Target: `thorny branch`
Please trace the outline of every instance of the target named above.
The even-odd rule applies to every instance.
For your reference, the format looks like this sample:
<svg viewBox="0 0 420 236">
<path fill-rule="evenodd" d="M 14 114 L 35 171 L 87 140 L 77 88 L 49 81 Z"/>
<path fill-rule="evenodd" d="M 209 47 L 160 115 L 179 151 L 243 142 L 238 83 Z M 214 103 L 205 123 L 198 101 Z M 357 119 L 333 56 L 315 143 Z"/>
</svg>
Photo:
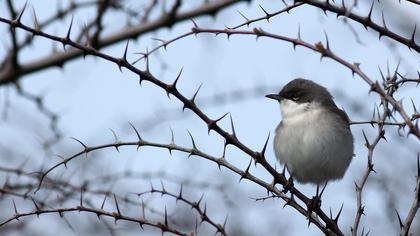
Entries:
<svg viewBox="0 0 420 236">
<path fill-rule="evenodd" d="M 234 133 L 231 134 L 221 128 L 217 123 L 223 116 L 219 119 L 211 119 L 197 107 L 194 100 L 195 98 L 190 99 L 181 94 L 176 87 L 177 80 L 172 84 L 167 84 L 156 78 L 148 71 L 144 71 L 140 70 L 127 61 L 126 57 L 127 51 L 127 46 L 122 58 L 117 58 L 98 51 L 88 45 L 88 46 L 81 45 L 71 40 L 69 36 L 63 38 L 45 33 L 27 26 L 18 21 L 4 19 L 0 17 L 0 21 L 25 30 L 39 36 L 47 38 L 51 40 L 59 42 L 65 45 L 69 45 L 83 51 L 84 54 L 89 55 L 93 55 L 102 58 L 115 64 L 120 68 L 123 67 L 140 76 L 140 83 L 144 80 L 148 81 L 163 89 L 168 93 L 178 98 L 184 105 L 184 109 L 187 108 L 191 110 L 207 124 L 209 131 L 213 130 L 219 134 L 225 139 L 226 145 L 232 144 L 253 158 L 254 162 L 262 165 L 274 178 L 274 183 L 279 183 L 285 186 L 289 183 L 288 182 L 284 175 L 280 174 L 269 164 L 265 158 L 265 150 L 268 140 L 268 138 L 261 152 L 255 152 L 249 148 L 238 139 Z M 337 234 L 342 235 L 342 233 L 338 227 L 336 222 L 328 217 L 320 208 L 313 209 L 326 224 L 326 226 L 316 225 L 323 231 L 331 230 Z M 294 187 L 291 191 L 291 193 L 302 201 L 309 207 L 311 200 Z M 309 220 L 313 219 L 304 210 L 303 214 L 309 218 Z"/>
<path fill-rule="evenodd" d="M 414 50 L 420 54 L 420 45 L 415 42 L 416 26 L 413 26 L 413 30 L 411 38 L 406 38 L 390 30 L 387 25 L 383 13 L 382 16 L 382 26 L 372 21 L 372 15 L 373 5 L 375 1 L 372 1 L 372 5 L 367 16 L 361 16 L 354 13 L 348 11 L 343 1 L 341 7 L 333 4 L 331 4 L 331 0 L 322 1 L 314 0 L 298 0 L 298 2 L 302 2 L 311 5 L 320 9 L 324 11 L 324 12 L 329 11 L 334 13 L 338 16 L 343 16 L 348 18 L 363 25 L 366 29 L 370 28 L 379 33 L 379 38 L 386 36 Z"/>
<path fill-rule="evenodd" d="M 102 21 L 106 10 L 113 8 L 128 12 L 130 10 L 119 5 L 119 1 L 107 0 L 94 2 L 98 7 L 97 18 L 82 31 L 86 38 L 86 46 L 78 40 L 71 40 L 71 23 L 66 37 L 60 37 L 46 33 L 42 29 L 49 21 L 39 24 L 34 11 L 35 27 L 30 27 L 20 21 L 26 7 L 18 14 L 14 8 L 12 1 L 7 0 L 8 9 L 13 20 L 0 17 L 0 22 L 9 25 L 12 45 L 9 57 L 3 61 L 0 72 L 0 86 L 17 81 L 27 74 L 53 66 L 61 66 L 69 60 L 82 56 L 90 55 L 104 59 L 139 76 L 140 82 L 149 81 L 183 103 L 183 109 L 189 109 L 207 124 L 209 133 L 212 129 L 225 139 L 223 157 L 216 157 L 203 152 L 198 149 L 191 134 L 193 148 L 185 148 L 174 143 L 164 144 L 149 142 L 142 139 L 133 126 L 139 140 L 131 142 L 122 142 L 117 140 L 113 143 L 96 146 L 88 146 L 77 140 L 83 146 L 83 150 L 67 158 L 40 173 L 38 188 L 49 183 L 52 188 L 67 186 L 74 190 L 79 187 L 54 180 L 48 176 L 50 172 L 62 165 L 66 165 L 75 158 L 93 151 L 124 146 L 148 146 L 183 152 L 189 155 L 199 156 L 226 168 L 240 176 L 240 179 L 247 179 L 268 190 L 268 198 L 279 197 L 307 218 L 309 223 L 313 223 L 326 234 L 333 232 L 338 235 L 344 235 L 338 226 L 338 220 L 341 210 L 335 218 L 326 215 L 321 208 L 309 209 L 310 199 L 295 188 L 291 189 L 291 198 L 275 186 L 279 183 L 285 187 L 288 183 L 287 179 L 267 162 L 265 155 L 268 138 L 261 151 L 253 151 L 240 141 L 237 137 L 232 124 L 232 133 L 225 131 L 217 123 L 227 115 L 213 120 L 197 106 L 195 101 L 198 91 L 189 99 L 178 91 L 177 85 L 180 74 L 173 83 L 166 83 L 152 75 L 149 69 L 141 70 L 133 66 L 136 62 L 145 59 L 148 65 L 148 57 L 154 52 L 188 36 L 204 33 L 234 35 L 252 35 L 258 37 L 265 37 L 292 43 L 294 47 L 302 46 L 320 54 L 321 58 L 328 57 L 346 67 L 359 76 L 370 86 L 370 91 L 379 94 L 383 108 L 382 116 L 376 106 L 377 117 L 374 115 L 371 121 L 353 121 L 352 125 L 363 124 L 377 125 L 378 134 L 371 142 L 363 132 L 368 151 L 367 158 L 367 167 L 360 182 L 356 184 L 357 208 L 356 216 L 351 231 L 353 235 L 358 235 L 361 218 L 364 213 L 364 206 L 362 202 L 362 194 L 369 176 L 373 171 L 373 152 L 381 139 L 385 139 L 385 125 L 397 126 L 401 129 L 408 127 L 408 133 L 420 138 L 418 123 L 420 116 L 412 101 L 414 113 L 410 116 L 405 110 L 401 101 L 397 101 L 393 95 L 399 87 L 407 83 L 420 83 L 419 78 L 408 78 L 395 71 L 394 75 L 383 79 L 382 85 L 368 77 L 360 68 L 360 64 L 348 62 L 337 55 L 330 49 L 327 35 L 325 45 L 320 42 L 313 44 L 303 41 L 299 31 L 297 39 L 267 32 L 258 27 L 251 30 L 237 30 L 244 25 L 248 26 L 256 21 L 266 20 L 300 6 L 308 5 L 343 16 L 379 33 L 379 38 L 386 36 L 420 53 L 420 46 L 415 42 L 416 26 L 410 39 L 391 31 L 387 26 L 383 15 L 382 25 L 374 22 L 371 17 L 373 5 L 366 17 L 355 14 L 352 10 L 356 3 L 349 8 L 343 3 L 341 7 L 329 1 L 305 0 L 296 1 L 271 14 L 261 6 L 264 16 L 250 20 L 240 12 L 245 22 L 234 27 L 222 29 L 208 29 L 199 27 L 195 22 L 192 30 L 168 41 L 156 39 L 162 43 L 157 47 L 145 53 L 138 53 L 143 56 L 133 63 L 127 61 L 128 42 L 122 57 L 114 57 L 99 51 L 100 48 L 131 38 L 136 38 L 145 33 L 164 27 L 169 27 L 176 23 L 190 18 L 207 14 L 213 15 L 225 7 L 241 1 L 225 0 L 209 2 L 189 11 L 178 12 L 182 1 L 175 1 L 170 11 L 164 13 L 159 19 L 149 20 L 151 12 L 158 2 L 153 1 L 143 16 L 141 25 L 132 26 L 114 35 L 101 37 L 103 28 Z M 114 195 L 117 212 L 109 212 L 96 208 L 83 206 L 82 196 L 78 207 L 43 210 L 43 201 L 33 200 L 36 210 L 25 213 L 19 213 L 13 201 L 15 215 L 1 224 L 0 226 L 26 216 L 53 213 L 58 213 L 61 217 L 64 212 L 89 212 L 110 217 L 115 219 L 135 222 L 151 226 L 165 232 L 169 232 L 179 235 L 187 235 L 168 225 L 166 209 L 164 214 L 165 222 L 151 222 L 144 218 L 130 217 L 122 214 L 118 205 L 118 201 L 130 202 L 130 200 Z M 17 58 L 20 49 L 30 43 L 34 36 L 40 36 L 62 44 L 64 48 L 70 46 L 68 50 L 28 64 L 19 64 Z M 198 213 L 200 218 L 216 228 L 217 232 L 225 235 L 225 224 L 217 224 L 207 218 L 205 209 L 200 209 L 200 204 L 185 199 L 182 195 L 182 187 L 178 195 L 166 191 L 162 185 L 161 191 L 152 186 L 151 190 L 139 194 L 156 192 L 175 198 L 193 207 Z M 251 157 L 249 165 L 245 171 L 227 162 L 224 156 L 227 144 L 235 146 Z M 414 201 L 404 222 L 397 211 L 402 235 L 408 235 L 410 227 L 419 207 L 419 180 L 420 166 L 418 168 Z M 273 183 L 268 183 L 251 174 L 249 169 L 252 162 L 262 166 L 273 177 Z M 31 185 L 15 185 L 11 189 L 6 181 L 5 187 L 0 189 L 0 193 L 26 199 L 28 194 L 15 191 L 21 189 L 32 189 Z M 17 27 L 31 33 L 23 43 L 19 44 L 15 37 Z M 69 8 L 56 17 L 61 18 L 81 7 L 71 3 Z M 0 171 L 26 175 L 17 170 L 0 168 Z M 89 192 L 109 196 L 111 192 L 85 190 Z M 404 121 L 397 121 L 393 115 L 397 111 Z M 96 30 L 93 35 L 89 36 L 89 31 L 94 26 Z M 419 4 L 417 0 L 408 0 L 414 4 Z M 316 217 L 309 212 L 316 212 Z M 48 113 L 48 108 L 43 110 Z M 364 235 L 364 227 L 361 234 Z M 296 201 L 294 197 L 302 202 Z"/>
<path fill-rule="evenodd" d="M 271 33 L 265 31 L 260 28 L 255 28 L 251 31 L 242 30 L 220 29 L 207 29 L 196 27 L 192 28 L 192 32 L 197 33 L 225 34 L 229 37 L 232 35 L 253 35 L 259 37 L 266 37 L 288 42 L 292 43 L 294 47 L 298 46 L 302 46 L 306 48 L 310 49 L 321 54 L 321 58 L 326 57 L 330 58 L 342 65 L 350 69 L 353 74 L 357 74 L 359 76 L 370 86 L 370 90 L 376 93 L 389 102 L 399 113 L 404 120 L 405 124 L 410 128 L 409 133 L 414 135 L 420 140 L 420 131 L 418 125 L 413 123 L 412 118 L 407 114 L 402 105 L 401 102 L 396 101 L 391 95 L 387 94 L 383 88 L 377 82 L 373 82 L 360 68 L 359 63 L 351 63 L 345 60 L 337 55 L 330 49 L 329 44 L 328 37 L 326 42 L 326 46 L 323 45 L 323 43 L 319 42 L 315 44 L 311 44 L 304 41 L 299 37 L 297 38 L 293 38 Z"/>
<path fill-rule="evenodd" d="M 86 207 L 82 205 L 67 208 L 45 209 L 37 209 L 30 212 L 19 213 L 15 205 L 14 204 L 15 212 L 14 216 L 0 223 L 0 227 L 5 225 L 14 220 L 18 220 L 18 221 L 22 218 L 30 216 L 39 216 L 45 214 L 57 214 L 61 217 L 63 217 L 64 213 L 71 212 L 81 212 L 94 213 L 99 218 L 103 216 L 109 217 L 115 219 L 115 221 L 122 220 L 139 224 L 142 229 L 144 225 L 145 226 L 149 226 L 158 229 L 163 233 L 168 232 L 176 235 L 187 236 L 191 234 L 182 232 L 168 225 L 168 221 L 162 222 L 156 222 L 146 219 L 142 217 L 132 217 L 124 214 L 118 210 L 117 212 L 112 212 L 97 208 Z"/>
<path fill-rule="evenodd" d="M 243 1 L 235 0 L 219 0 L 206 3 L 195 8 L 184 12 L 178 12 L 171 17 L 166 14 L 162 15 L 160 18 L 149 21 L 145 23 L 127 27 L 116 33 L 99 39 L 96 48 L 101 48 L 126 40 L 136 38 L 144 34 L 163 27 L 195 17 L 206 15 L 214 15 L 219 11 L 231 5 Z M 13 82 L 15 82 L 24 76 L 24 75 L 55 66 L 63 66 L 63 64 L 71 60 L 81 57 L 85 55 L 82 50 L 67 50 L 67 51 L 48 56 L 44 58 L 40 58 L 35 61 L 34 62 L 20 65 L 18 70 L 14 69 L 4 68 L 0 72 L 0 86 Z M 13 18 L 20 22 L 21 18 Z M 17 28 L 15 26 L 11 28 Z"/>
</svg>

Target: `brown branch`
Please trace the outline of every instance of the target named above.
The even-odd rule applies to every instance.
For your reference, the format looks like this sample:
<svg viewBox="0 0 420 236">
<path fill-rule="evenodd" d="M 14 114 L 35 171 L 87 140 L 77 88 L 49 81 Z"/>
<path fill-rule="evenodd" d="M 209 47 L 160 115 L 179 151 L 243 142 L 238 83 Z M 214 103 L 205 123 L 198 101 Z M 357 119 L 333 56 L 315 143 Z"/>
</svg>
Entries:
<svg viewBox="0 0 420 236">
<path fill-rule="evenodd" d="M 357 74 L 359 76 L 370 86 L 370 90 L 376 93 L 389 102 L 399 113 L 404 120 L 404 121 L 410 129 L 409 134 L 414 134 L 420 140 L 420 131 L 418 126 L 413 123 L 410 116 L 406 112 L 403 107 L 401 103 L 397 101 L 390 95 L 386 93 L 384 89 L 380 86 L 378 82 L 373 82 L 360 68 L 359 63 L 351 63 L 345 60 L 334 53 L 330 50 L 328 39 L 325 46 L 320 42 L 313 45 L 304 41 L 299 38 L 293 38 L 275 34 L 271 33 L 265 31 L 260 28 L 259 29 L 255 28 L 251 31 L 240 30 L 220 29 L 206 29 L 195 27 L 191 30 L 196 33 L 205 33 L 233 35 L 254 35 L 258 37 L 266 37 L 288 42 L 292 43 L 295 48 L 298 45 L 312 50 L 321 54 L 321 58 L 326 57 L 330 58 L 342 65 L 350 69 L 353 74 Z"/>
<path fill-rule="evenodd" d="M 387 105 L 383 104 L 384 108 L 384 112 L 380 119 L 378 127 L 378 133 L 371 144 L 368 140 L 363 130 L 363 135 L 365 139 L 365 145 L 368 150 L 367 159 L 367 166 L 360 182 L 361 183 L 355 183 L 357 200 L 356 207 L 357 208 L 356 213 L 355 219 L 352 227 L 351 228 L 351 232 L 353 236 L 358 236 L 358 230 L 361 218 L 365 213 L 365 209 L 362 203 L 362 195 L 363 191 L 368 179 L 369 175 L 374 171 L 373 158 L 373 153 L 376 146 L 382 138 L 386 139 L 385 138 L 384 122 L 388 116 L 388 109 Z"/>
<path fill-rule="evenodd" d="M 166 190 L 163 184 L 162 185 L 162 189 L 157 189 L 152 186 L 150 190 L 144 192 L 136 193 L 136 195 L 140 197 L 141 196 L 145 194 L 147 194 L 160 193 L 158 194 L 169 196 L 179 201 L 183 202 L 189 206 L 197 212 L 201 220 L 201 222 L 206 222 L 216 229 L 216 233 L 220 233 L 222 235 L 227 235 L 227 234 L 225 230 L 226 223 L 226 219 L 223 225 L 215 223 L 212 219 L 208 217 L 206 210 L 206 208 L 202 209 L 200 205 L 202 198 L 197 202 L 198 201 L 191 201 L 187 199 L 182 195 L 183 193 L 182 184 L 179 193 L 175 194 L 170 192 Z"/>
<path fill-rule="evenodd" d="M 415 33 L 416 27 L 414 27 L 414 31 L 411 38 L 406 38 L 388 29 L 388 28 L 385 24 L 382 26 L 372 21 L 371 14 L 365 17 L 349 12 L 347 8 L 343 6 L 341 7 L 331 4 L 329 0 L 325 1 L 311 0 L 299 0 L 299 2 L 303 2 L 318 8 L 324 11 L 329 11 L 337 14 L 337 16 L 343 16 L 347 17 L 352 20 L 361 24 L 366 28 L 370 28 L 374 30 L 379 33 L 379 38 L 386 36 L 414 50 L 420 54 L 420 45 L 415 42 Z"/>
<path fill-rule="evenodd" d="M 127 27 L 116 33 L 106 37 L 101 38 L 98 42 L 97 48 L 101 48 L 129 39 L 138 37 L 144 34 L 166 26 L 168 25 L 169 21 L 173 23 L 176 22 L 181 22 L 196 17 L 204 15 L 214 15 L 221 10 L 233 4 L 244 2 L 239 0 L 219 0 L 215 1 L 211 1 L 190 10 L 176 14 L 173 19 L 169 18 L 165 15 L 155 20 L 133 26 Z M 13 82 L 19 79 L 24 75 L 55 66 L 60 66 L 69 61 L 80 57 L 84 55 L 83 50 L 67 50 L 67 51 L 50 55 L 44 58 L 36 59 L 34 62 L 21 65 L 18 71 L 14 70 L 0 71 L 0 86 Z M 11 21 L 2 21 L 1 22 L 9 24 Z"/>
<path fill-rule="evenodd" d="M 170 226 L 164 222 L 158 222 L 160 221 L 155 222 L 146 219 L 142 217 L 132 217 L 125 215 L 120 212 L 112 212 L 106 211 L 102 209 L 86 207 L 82 205 L 68 208 L 44 209 L 36 209 L 33 211 L 22 213 L 17 213 L 12 217 L 0 223 L 0 228 L 11 222 L 15 220 L 26 217 L 31 216 L 38 216 L 44 214 L 50 214 L 52 213 L 59 214 L 60 217 L 63 217 L 63 213 L 70 212 L 85 212 L 97 214 L 98 218 L 101 216 L 106 216 L 115 219 L 115 221 L 122 220 L 130 222 L 138 223 L 143 229 L 143 225 L 151 226 L 152 227 L 158 229 L 163 233 L 168 232 L 176 235 L 187 236 L 191 234 L 182 232 Z"/>
<path fill-rule="evenodd" d="M 231 27 L 227 27 L 230 29 L 236 29 L 246 26 L 248 27 L 253 23 L 264 20 L 269 21 L 272 17 L 277 16 L 285 12 L 289 13 L 290 11 L 291 10 L 298 7 L 302 5 L 304 5 L 304 3 L 295 2 L 294 4 L 288 5 L 282 9 L 272 13 L 267 12 L 262 6 L 260 6 L 261 10 L 265 13 L 265 16 L 253 19 L 246 19 L 246 21 L 245 22 L 238 25 Z"/>
<path fill-rule="evenodd" d="M 145 80 L 152 83 L 165 91 L 169 95 L 173 95 L 184 104 L 184 108 L 190 109 L 203 121 L 207 124 L 209 131 L 213 130 L 225 139 L 226 145 L 234 145 L 252 158 L 256 164 L 260 164 L 274 178 L 273 183 L 279 183 L 284 186 L 287 186 L 289 182 L 284 175 L 277 172 L 275 168 L 270 165 L 265 158 L 265 144 L 261 152 L 254 151 L 241 142 L 234 134 L 229 133 L 221 128 L 217 123 L 221 119 L 212 119 L 205 114 L 196 104 L 194 100 L 195 95 L 191 100 L 180 93 L 176 86 L 176 82 L 172 84 L 167 84 L 156 78 L 148 71 L 143 71 L 138 69 L 128 62 L 125 56 L 126 50 L 122 58 L 117 58 L 98 51 L 88 45 L 88 46 L 81 45 L 73 41 L 68 37 L 63 38 L 52 35 L 46 33 L 32 28 L 25 25 L 20 22 L 0 18 L 1 21 L 15 27 L 21 28 L 38 36 L 62 43 L 64 45 L 69 45 L 81 51 L 86 55 L 92 55 L 106 60 L 115 64 L 120 68 L 124 67 L 139 76 L 140 82 Z M 326 234 L 330 230 L 339 235 L 343 235 L 336 222 L 323 212 L 319 206 L 315 209 L 312 209 L 326 225 L 325 227 L 319 224 L 315 224 Z M 300 40 L 294 40 L 300 43 L 313 47 L 324 55 L 339 60 L 343 63 L 347 63 L 328 50 L 324 49 L 319 43 L 315 46 L 308 44 Z M 311 199 L 307 197 L 296 188 L 292 188 L 291 193 L 309 207 L 312 201 Z M 271 37 L 280 39 L 285 37 L 266 33 L 261 30 L 256 29 L 253 31 L 243 31 L 248 34 Z M 204 32 L 214 32 L 226 33 L 226 30 L 206 30 L 195 28 L 192 30 L 197 33 L 201 30 Z M 295 207 L 311 221 L 315 220 L 309 212 Z M 356 73 L 364 74 L 358 67 L 348 64 Z M 248 168 L 244 173 L 249 173 Z M 376 90 L 381 91 L 378 87 Z"/>
<path fill-rule="evenodd" d="M 400 223 L 401 232 L 400 230 L 400 235 L 404 235 L 405 236 L 409 235 L 410 228 L 415 217 L 420 207 L 420 157 L 418 154 L 417 159 L 417 169 L 416 184 L 414 197 L 412 205 L 410 208 L 406 218 L 404 222 L 402 222 L 398 214 L 398 218 Z"/>
<path fill-rule="evenodd" d="M 206 159 L 215 163 L 220 167 L 222 166 L 226 168 L 239 175 L 243 179 L 247 179 L 261 186 L 286 201 L 287 205 L 291 206 L 298 210 L 302 215 L 309 217 L 310 221 L 319 227 L 323 227 L 318 221 L 313 218 L 313 216 L 309 216 L 305 209 L 298 204 L 297 204 L 295 200 L 286 196 L 278 189 L 271 183 L 267 183 L 262 180 L 251 174 L 248 170 L 244 171 L 238 168 L 227 161 L 224 156 L 220 157 L 216 157 L 203 152 L 198 149 L 193 142 L 193 148 L 187 148 L 177 145 L 173 143 L 169 144 L 165 144 L 155 143 L 142 140 L 131 142 L 119 142 L 107 144 L 96 146 L 91 147 L 85 146 L 83 150 L 67 158 L 65 158 L 60 162 L 51 167 L 42 173 L 41 172 L 40 180 L 38 186 L 38 190 L 43 182 L 45 177 L 52 171 L 58 167 L 62 165 L 66 165 L 72 160 L 82 155 L 87 155 L 87 153 L 97 150 L 100 150 L 108 148 L 118 148 L 124 146 L 134 146 L 138 148 L 143 146 L 162 148 L 170 150 L 175 150 L 186 153 L 190 156 L 192 155 L 200 157 Z"/>
</svg>

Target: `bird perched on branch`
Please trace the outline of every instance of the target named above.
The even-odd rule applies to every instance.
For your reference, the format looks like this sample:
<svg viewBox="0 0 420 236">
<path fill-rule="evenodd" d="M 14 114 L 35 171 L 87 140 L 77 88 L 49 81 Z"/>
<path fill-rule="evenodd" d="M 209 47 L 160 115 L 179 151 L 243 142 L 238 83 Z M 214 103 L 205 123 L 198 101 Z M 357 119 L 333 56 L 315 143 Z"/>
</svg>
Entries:
<svg viewBox="0 0 420 236">
<path fill-rule="evenodd" d="M 280 102 L 282 120 L 276 129 L 274 143 L 274 149 L 277 159 L 286 167 L 292 178 L 302 183 L 312 183 L 317 185 L 324 184 L 326 185 L 328 181 L 341 179 L 344 175 L 352 159 L 353 153 L 353 137 L 350 128 L 349 119 L 346 113 L 337 107 L 333 100 L 331 95 L 326 88 L 312 81 L 299 78 L 291 81 L 277 94 L 272 94 L 265 96 Z"/>
</svg>

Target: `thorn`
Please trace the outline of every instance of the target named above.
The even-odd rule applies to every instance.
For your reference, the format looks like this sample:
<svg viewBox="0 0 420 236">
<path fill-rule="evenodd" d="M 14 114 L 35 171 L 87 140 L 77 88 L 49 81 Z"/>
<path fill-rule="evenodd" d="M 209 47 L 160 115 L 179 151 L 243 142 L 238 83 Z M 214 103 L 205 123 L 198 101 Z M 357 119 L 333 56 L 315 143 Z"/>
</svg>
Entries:
<svg viewBox="0 0 420 236">
<path fill-rule="evenodd" d="M 246 21 L 247 26 L 249 26 L 249 20 L 250 22 L 249 18 L 248 18 L 243 14 L 239 11 L 237 11 Z"/>
<path fill-rule="evenodd" d="M 342 211 L 343 210 L 344 202 L 343 202 L 338 213 L 334 219 L 334 221 L 337 225 L 338 223 L 338 221 Z"/>
<path fill-rule="evenodd" d="M 376 1 L 372 0 L 372 3 L 367 17 L 365 18 L 369 21 L 371 21 L 372 11 L 373 11 L 374 3 Z M 366 29 L 367 29 L 367 24 L 363 24 Z"/>
<path fill-rule="evenodd" d="M 72 30 L 73 20 L 74 20 L 73 16 L 72 16 L 70 24 L 66 35 L 66 39 L 69 40 L 70 40 L 71 30 Z"/>
<path fill-rule="evenodd" d="M 123 59 L 126 63 L 127 61 L 127 54 L 129 42 L 129 40 L 127 40 L 127 41 L 124 52 L 122 60 Z"/>
<path fill-rule="evenodd" d="M 34 29 L 38 31 L 40 30 L 39 22 L 34 8 L 32 5 L 33 14 L 34 18 Z"/>
<path fill-rule="evenodd" d="M 71 138 L 79 143 L 83 146 L 85 150 L 89 148 L 84 144 L 84 143 L 77 139 L 73 137 L 71 137 Z"/>
<path fill-rule="evenodd" d="M 395 211 L 397 215 L 399 223 L 400 228 L 403 228 L 404 227 L 404 223 L 403 223 L 401 218 L 396 208 Z"/>
<path fill-rule="evenodd" d="M 270 132 L 269 132 L 266 140 L 262 150 L 261 152 L 261 156 L 264 160 L 265 158 L 265 154 L 267 146 L 270 136 Z M 257 162 L 257 160 L 255 163 L 256 166 Z"/>
<path fill-rule="evenodd" d="M 209 134 L 211 130 L 215 128 L 214 127 L 217 125 L 217 121 L 218 122 L 224 118 L 225 116 L 229 114 L 229 112 L 226 113 L 222 116 L 219 118 L 218 119 L 209 121 L 208 126 L 208 132 Z"/>
<path fill-rule="evenodd" d="M 400 66 L 401 61 L 399 60 L 394 72 L 394 76 L 393 74 L 392 78 L 394 82 L 397 78 L 398 73 L 399 75 L 398 70 Z"/>
<path fill-rule="evenodd" d="M 144 55 L 145 60 L 146 64 L 145 72 L 146 70 L 146 72 L 150 72 L 150 67 L 149 52 L 147 47 L 146 49 L 146 53 Z"/>
<path fill-rule="evenodd" d="M 193 149 L 196 150 L 197 148 L 193 137 L 190 131 L 187 129 L 187 131 L 191 139 L 192 145 L 193 145 Z"/>
<path fill-rule="evenodd" d="M 182 199 L 183 190 L 183 186 L 181 182 L 179 194 L 177 197 L 176 201 L 180 200 L 181 199 Z"/>
<path fill-rule="evenodd" d="M 143 200 L 142 201 L 142 205 L 141 203 L 142 209 L 142 213 L 144 220 L 146 218 L 145 213 L 145 204 Z M 142 224 L 141 227 L 143 230 Z"/>
<path fill-rule="evenodd" d="M 415 37 L 417 24 L 415 24 L 412 34 L 411 38 L 411 42 L 414 43 L 415 43 Z"/>
<path fill-rule="evenodd" d="M 237 138 L 235 129 L 232 116 L 231 113 L 229 113 L 231 126 L 232 132 L 232 136 L 236 139 Z"/>
<path fill-rule="evenodd" d="M 157 38 L 153 38 L 151 39 L 157 41 L 161 43 L 161 47 L 162 45 L 165 51 L 167 50 L 167 46 L 168 42 L 162 39 Z"/>
<path fill-rule="evenodd" d="M 194 26 L 193 28 L 199 28 L 197 24 L 194 20 L 195 19 L 191 18 L 190 19 Z"/>
<path fill-rule="evenodd" d="M 175 144 L 174 139 L 174 133 L 172 128 L 170 126 L 171 136 L 171 144 Z"/>
<path fill-rule="evenodd" d="M 325 30 L 324 29 L 324 33 L 326 41 L 326 50 L 329 51 L 330 51 L 329 41 L 328 36 Z"/>
<path fill-rule="evenodd" d="M 385 80 L 385 75 L 383 73 L 381 68 L 379 67 L 378 67 L 382 80 Z"/>
<path fill-rule="evenodd" d="M 137 152 L 138 150 L 139 149 L 141 145 L 140 144 L 141 140 L 142 142 L 143 140 L 140 135 L 138 131 L 135 127 L 130 121 L 129 123 L 130 125 L 135 132 L 137 136 L 138 140 Z"/>
<path fill-rule="evenodd" d="M 267 22 L 269 22 L 269 17 L 272 15 L 268 13 L 261 5 L 260 3 L 259 6 L 264 13 L 265 13 L 267 18 Z"/>
<path fill-rule="evenodd" d="M 410 98 L 411 100 L 412 105 L 414 113 L 416 113 L 417 115 L 418 112 L 415 104 L 412 98 Z"/>
<path fill-rule="evenodd" d="M 162 180 L 160 180 L 161 186 L 161 193 L 162 191 L 161 196 L 162 196 L 167 192 L 165 188 Z"/>
<path fill-rule="evenodd" d="M 226 227 L 228 219 L 228 215 L 226 215 L 224 222 L 222 226 L 224 229 Z"/>
<path fill-rule="evenodd" d="M 28 1 L 26 1 L 20 13 L 15 21 L 19 24 L 20 22 L 21 24 L 21 19 L 23 15 L 25 10 L 26 10 L 27 2 Z"/>
<path fill-rule="evenodd" d="M 225 159 L 226 151 L 228 143 L 225 139 L 223 152 L 221 158 L 224 159 Z M 219 165 L 219 171 L 220 169 L 220 163 Z"/>
<path fill-rule="evenodd" d="M 107 196 L 105 193 L 103 201 L 100 208 L 102 211 L 104 209 L 104 205 L 106 201 Z"/>
<path fill-rule="evenodd" d="M 19 213 L 18 213 L 16 205 L 14 199 L 12 199 L 14 209 L 15 215 L 19 215 Z"/>
<path fill-rule="evenodd" d="M 203 201 L 204 194 L 203 192 L 202 194 L 197 202 L 196 206 L 197 205 L 199 208 L 199 204 L 200 206 L 202 199 Z"/>
<path fill-rule="evenodd" d="M 383 27 L 388 30 L 388 28 L 387 28 L 385 20 L 383 10 L 382 12 L 382 17 Z"/>
<path fill-rule="evenodd" d="M 164 219 L 165 217 L 164 222 L 165 226 L 168 227 L 168 221 L 167 208 L 165 204 L 165 206 Z"/>
<path fill-rule="evenodd" d="M 171 86 L 174 88 L 172 89 L 176 89 L 176 86 L 179 79 L 182 73 L 183 69 L 183 67 L 182 67 L 179 72 L 175 80 Z"/>
<path fill-rule="evenodd" d="M 121 213 L 117 200 L 115 193 L 113 196 L 114 196 L 114 201 L 116 206 L 117 212 L 120 217 Z"/>
<path fill-rule="evenodd" d="M 196 97 L 202 86 L 202 85 L 201 83 L 191 99 L 191 102 L 194 103 L 195 103 L 195 101 Z"/>
<path fill-rule="evenodd" d="M 380 133 L 380 138 L 384 139 L 386 142 L 387 140 L 385 136 L 385 131 L 383 128 Z"/>
<path fill-rule="evenodd" d="M 79 203 L 80 207 L 84 206 L 83 205 L 83 189 L 81 189 Z"/>
<path fill-rule="evenodd" d="M 33 198 L 31 196 L 31 199 L 35 207 L 37 212 L 39 212 L 41 210 Z"/>
<path fill-rule="evenodd" d="M 362 131 L 365 141 L 365 146 L 368 148 L 370 148 L 370 144 L 364 131 L 363 129 Z"/>
<path fill-rule="evenodd" d="M 252 160 L 254 159 L 251 158 L 249 163 L 246 169 L 241 175 L 240 180 L 239 178 L 239 182 L 242 182 L 240 181 L 246 177 L 246 175 L 248 175 L 250 167 L 252 163 Z"/>
<path fill-rule="evenodd" d="M 117 152 L 121 152 L 119 150 L 119 141 L 117 136 L 115 132 L 110 127 L 110 131 L 111 131 L 113 135 L 115 140 L 114 144 L 115 150 L 116 148 Z"/>
</svg>

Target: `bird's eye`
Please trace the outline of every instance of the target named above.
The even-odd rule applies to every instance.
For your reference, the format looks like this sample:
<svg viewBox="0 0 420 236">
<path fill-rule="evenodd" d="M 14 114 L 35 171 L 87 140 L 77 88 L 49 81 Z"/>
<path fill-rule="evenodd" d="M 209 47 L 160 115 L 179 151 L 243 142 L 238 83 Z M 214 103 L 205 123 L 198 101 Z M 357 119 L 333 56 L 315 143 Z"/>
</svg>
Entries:
<svg viewBox="0 0 420 236">
<path fill-rule="evenodd" d="M 300 100 L 298 99 L 300 98 L 296 95 L 295 95 L 291 97 L 291 100 L 296 101 Z"/>
</svg>

